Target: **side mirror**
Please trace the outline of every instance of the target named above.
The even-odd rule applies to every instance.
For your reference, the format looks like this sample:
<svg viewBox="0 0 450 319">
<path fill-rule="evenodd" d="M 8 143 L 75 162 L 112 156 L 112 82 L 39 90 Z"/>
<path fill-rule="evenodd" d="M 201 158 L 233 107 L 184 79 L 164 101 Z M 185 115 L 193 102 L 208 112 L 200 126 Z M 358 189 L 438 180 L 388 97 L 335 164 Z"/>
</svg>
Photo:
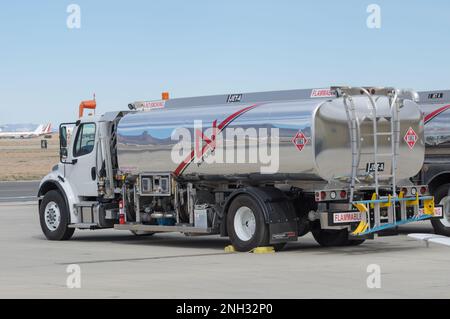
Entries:
<svg viewBox="0 0 450 319">
<path fill-rule="evenodd" d="M 67 148 L 60 148 L 60 158 L 62 159 L 66 158 L 68 154 L 67 155 L 68 151 L 67 153 Z"/>
<path fill-rule="evenodd" d="M 69 146 L 73 129 L 76 123 L 63 123 L 59 125 L 59 130 L 60 152 L 59 150 L 60 158 L 60 162 L 64 164 L 74 164 L 78 161 L 75 160 L 70 161 L 72 162 L 66 162 L 66 159 L 71 156 L 69 156 Z"/>
<path fill-rule="evenodd" d="M 67 128 L 66 126 L 62 126 L 61 124 L 60 129 L 59 135 L 60 137 L 60 145 L 61 151 L 63 148 L 67 148 Z M 67 149 L 66 150 L 66 157 L 67 155 Z"/>
<path fill-rule="evenodd" d="M 63 124 L 61 124 L 59 130 L 60 150 L 60 162 L 65 163 L 65 161 L 68 156 L 68 138 L 67 133 L 68 135 L 67 126 Z"/>
</svg>

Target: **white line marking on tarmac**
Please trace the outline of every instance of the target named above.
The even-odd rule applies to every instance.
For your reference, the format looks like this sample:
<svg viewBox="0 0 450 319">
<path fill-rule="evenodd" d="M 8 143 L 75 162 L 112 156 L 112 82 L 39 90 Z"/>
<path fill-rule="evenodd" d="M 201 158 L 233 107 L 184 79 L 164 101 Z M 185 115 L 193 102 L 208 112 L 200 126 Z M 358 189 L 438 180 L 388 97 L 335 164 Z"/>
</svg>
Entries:
<svg viewBox="0 0 450 319">
<path fill-rule="evenodd" d="M 9 184 L 14 183 L 36 183 L 41 181 L 39 180 L 19 180 L 15 181 L 0 181 L 0 183 L 6 184 L 9 183 Z"/>
<path fill-rule="evenodd" d="M 37 197 L 35 196 L 21 196 L 17 197 L 0 197 L 0 200 L 9 200 L 26 199 L 37 199 Z"/>
</svg>

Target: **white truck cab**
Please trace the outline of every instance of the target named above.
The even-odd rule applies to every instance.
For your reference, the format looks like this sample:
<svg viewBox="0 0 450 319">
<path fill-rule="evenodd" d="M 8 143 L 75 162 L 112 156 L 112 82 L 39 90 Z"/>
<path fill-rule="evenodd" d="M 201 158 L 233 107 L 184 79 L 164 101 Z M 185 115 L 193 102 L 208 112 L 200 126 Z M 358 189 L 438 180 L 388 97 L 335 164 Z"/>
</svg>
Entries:
<svg viewBox="0 0 450 319">
<path fill-rule="evenodd" d="M 106 170 L 105 156 L 108 156 L 108 162 L 111 162 L 109 150 L 102 150 L 101 138 L 101 132 L 105 133 L 113 122 L 108 120 L 108 114 L 101 116 L 92 116 L 84 117 L 74 123 L 64 123 L 60 125 L 60 162 L 54 166 L 51 172 L 43 178 L 40 184 L 38 193 L 41 215 L 41 225 L 47 237 L 58 240 L 70 238 L 75 228 L 81 228 L 92 229 L 104 226 L 112 227 L 112 223 L 100 223 L 99 216 L 99 185 L 104 185 Z M 109 194 L 109 198 L 114 198 L 114 190 L 112 189 Z M 108 134 L 107 140 L 108 147 L 110 142 L 110 137 Z M 113 113 L 114 118 L 119 113 Z"/>
</svg>

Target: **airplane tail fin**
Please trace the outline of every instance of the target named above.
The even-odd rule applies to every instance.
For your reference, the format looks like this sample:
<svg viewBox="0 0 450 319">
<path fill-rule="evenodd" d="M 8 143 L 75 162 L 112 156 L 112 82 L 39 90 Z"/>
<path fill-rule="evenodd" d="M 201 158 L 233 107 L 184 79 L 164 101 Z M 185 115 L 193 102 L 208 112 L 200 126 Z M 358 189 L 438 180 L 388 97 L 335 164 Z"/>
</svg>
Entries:
<svg viewBox="0 0 450 319">
<path fill-rule="evenodd" d="M 43 125 L 39 125 L 33 133 L 36 134 L 41 134 L 43 131 L 44 127 Z"/>
<path fill-rule="evenodd" d="M 48 123 L 46 129 L 44 131 L 45 134 L 49 134 L 51 133 L 52 125 L 51 123 Z"/>
<path fill-rule="evenodd" d="M 52 127 L 51 123 L 49 123 L 44 126 L 45 125 L 41 125 L 43 124 L 39 125 L 33 133 L 34 134 L 39 136 L 45 134 L 50 134 L 51 132 L 51 127 Z"/>
</svg>

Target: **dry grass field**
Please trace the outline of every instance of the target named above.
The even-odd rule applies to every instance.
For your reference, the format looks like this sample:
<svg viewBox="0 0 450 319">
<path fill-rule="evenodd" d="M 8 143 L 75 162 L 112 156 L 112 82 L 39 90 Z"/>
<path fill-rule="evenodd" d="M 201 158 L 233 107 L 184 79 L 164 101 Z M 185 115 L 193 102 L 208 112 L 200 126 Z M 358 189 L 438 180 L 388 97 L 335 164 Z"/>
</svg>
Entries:
<svg viewBox="0 0 450 319">
<path fill-rule="evenodd" d="M 41 141 L 44 137 L 25 139 L 0 139 L 0 181 L 33 180 L 39 180 L 49 172 L 53 166 L 59 162 L 59 140 L 57 134 L 53 134 L 51 139 L 47 139 L 48 145 L 48 149 L 41 149 Z"/>
</svg>

